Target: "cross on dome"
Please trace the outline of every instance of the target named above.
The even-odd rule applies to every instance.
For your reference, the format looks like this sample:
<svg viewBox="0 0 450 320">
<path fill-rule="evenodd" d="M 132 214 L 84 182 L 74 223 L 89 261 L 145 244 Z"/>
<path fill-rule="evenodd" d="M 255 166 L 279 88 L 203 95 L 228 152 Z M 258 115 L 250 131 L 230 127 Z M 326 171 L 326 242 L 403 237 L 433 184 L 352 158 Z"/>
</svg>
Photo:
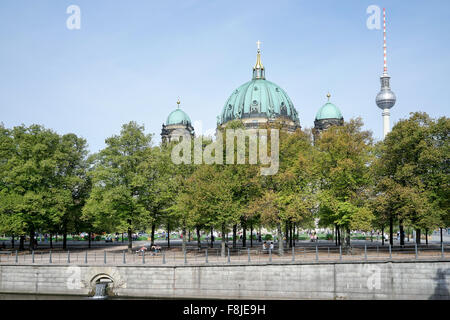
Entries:
<svg viewBox="0 0 450 320">
<path fill-rule="evenodd" d="M 253 79 L 265 79 L 265 72 L 263 64 L 262 66 L 260 50 L 261 41 L 258 40 L 256 43 L 257 45 L 257 59 L 256 64 L 253 69 Z"/>
</svg>

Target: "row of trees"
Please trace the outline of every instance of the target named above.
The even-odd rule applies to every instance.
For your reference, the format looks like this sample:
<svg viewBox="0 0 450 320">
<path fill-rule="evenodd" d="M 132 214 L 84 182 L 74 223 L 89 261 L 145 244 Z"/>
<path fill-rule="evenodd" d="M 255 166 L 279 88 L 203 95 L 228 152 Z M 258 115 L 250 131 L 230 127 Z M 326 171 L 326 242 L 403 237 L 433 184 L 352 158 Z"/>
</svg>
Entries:
<svg viewBox="0 0 450 320">
<path fill-rule="evenodd" d="M 187 233 L 218 230 L 222 235 L 222 254 L 225 255 L 225 234 L 232 230 L 234 247 L 238 228 L 243 230 L 243 246 L 246 246 L 246 231 L 266 227 L 277 231 L 279 252 L 283 253 L 284 246 L 292 246 L 292 240 L 299 229 L 315 228 L 315 223 L 335 230 L 337 243 L 350 246 L 350 230 L 390 230 L 391 238 L 394 225 L 398 225 L 401 232 L 401 244 L 404 244 L 404 227 L 415 228 L 417 233 L 449 226 L 449 118 L 432 119 L 423 113 L 413 113 L 409 119 L 399 121 L 384 141 L 374 144 L 371 132 L 363 130 L 362 119 L 351 120 L 342 126 L 334 126 L 323 132 L 312 142 L 312 132 L 299 130 L 292 134 L 280 132 L 280 165 L 278 174 L 270 176 L 260 176 L 259 165 L 182 164 L 176 165 L 170 159 L 175 143 L 154 147 L 151 135 L 145 134 L 144 127 L 132 122 L 124 125 L 119 135 L 105 139 L 106 147 L 96 154 L 88 156 L 85 140 L 71 134 L 61 136 L 40 126 L 6 128 L 0 125 L 0 232 L 24 239 L 26 233 L 32 239 L 35 232 L 66 235 L 70 232 L 127 232 L 129 236 L 136 230 L 149 230 L 153 242 L 156 228 L 182 231 L 184 247 Z M 244 128 L 240 120 L 229 123 L 229 128 Z M 203 149 L 213 142 L 204 137 Z M 127 247 L 132 248 L 131 236 Z"/>
</svg>

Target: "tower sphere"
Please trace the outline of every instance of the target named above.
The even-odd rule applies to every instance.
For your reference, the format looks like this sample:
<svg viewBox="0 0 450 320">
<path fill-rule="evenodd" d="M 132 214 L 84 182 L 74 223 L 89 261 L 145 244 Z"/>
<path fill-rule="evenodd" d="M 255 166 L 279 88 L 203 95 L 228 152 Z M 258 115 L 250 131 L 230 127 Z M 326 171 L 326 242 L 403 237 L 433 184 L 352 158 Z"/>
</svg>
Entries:
<svg viewBox="0 0 450 320">
<path fill-rule="evenodd" d="M 392 90 L 388 86 L 386 87 L 382 87 L 380 92 L 377 94 L 376 99 L 376 103 L 379 108 L 383 110 L 392 108 L 395 105 L 396 101 L 396 96 Z"/>
</svg>

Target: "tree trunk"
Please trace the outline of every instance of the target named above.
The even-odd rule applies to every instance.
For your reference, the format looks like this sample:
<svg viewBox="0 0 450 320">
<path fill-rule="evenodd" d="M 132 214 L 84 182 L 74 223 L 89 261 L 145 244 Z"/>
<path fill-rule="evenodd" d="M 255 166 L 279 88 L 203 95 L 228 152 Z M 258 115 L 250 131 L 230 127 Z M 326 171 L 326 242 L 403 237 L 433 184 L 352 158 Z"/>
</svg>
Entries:
<svg viewBox="0 0 450 320">
<path fill-rule="evenodd" d="M 289 245 L 290 243 L 290 248 L 294 247 L 293 246 L 293 226 L 291 222 L 290 225 L 290 234 L 289 238 L 290 240 Z"/>
<path fill-rule="evenodd" d="M 20 239 L 19 246 L 19 250 L 24 250 L 24 248 L 25 236 L 21 235 L 19 239 Z"/>
<path fill-rule="evenodd" d="M 336 223 L 335 226 L 335 245 L 338 246 L 338 228 Z"/>
<path fill-rule="evenodd" d="M 382 246 L 384 246 L 385 239 L 384 236 L 384 225 L 382 228 Z"/>
<path fill-rule="evenodd" d="M 63 250 L 66 250 L 67 248 L 67 234 L 66 230 L 63 234 Z"/>
<path fill-rule="evenodd" d="M 390 232 L 389 241 L 391 246 L 393 246 L 393 218 L 394 217 L 390 216 L 390 219 L 389 224 L 390 222 L 389 229 L 389 234 Z"/>
<path fill-rule="evenodd" d="M 405 237 L 404 233 L 404 229 L 403 224 L 401 219 L 399 224 L 400 238 L 400 246 L 404 246 L 405 242 L 404 241 Z"/>
<path fill-rule="evenodd" d="M 237 230 L 237 225 L 235 225 L 237 224 L 233 225 L 233 235 L 232 248 L 235 249 L 236 247 Z"/>
<path fill-rule="evenodd" d="M 199 252 L 201 249 L 201 240 L 200 229 L 197 225 L 196 229 L 197 237 L 197 245 Z"/>
<path fill-rule="evenodd" d="M 34 251 L 34 243 L 35 245 L 34 238 L 35 234 L 34 230 L 30 232 L 29 250 L 31 252 L 33 249 Z"/>
<path fill-rule="evenodd" d="M 186 233 L 186 228 L 187 227 L 183 226 L 182 231 L 182 251 L 183 253 L 186 252 L 186 237 L 187 231 Z"/>
<path fill-rule="evenodd" d="M 286 244 L 285 242 L 286 249 L 289 249 L 289 225 L 288 221 L 286 221 L 285 226 L 285 232 Z"/>
<path fill-rule="evenodd" d="M 11 240 L 11 247 L 14 248 L 15 248 L 15 242 L 14 235 L 12 235 Z M 441 229 L 441 240 L 442 238 L 442 227 Z"/>
<path fill-rule="evenodd" d="M 88 234 L 88 248 L 90 249 L 91 248 L 91 244 L 92 234 L 90 231 Z"/>
<path fill-rule="evenodd" d="M 151 246 L 155 245 L 154 244 L 155 230 L 156 227 L 154 222 L 152 223 L 151 232 Z"/>
<path fill-rule="evenodd" d="M 167 226 L 167 243 L 169 249 L 170 247 L 170 223 L 168 223 Z"/>
<path fill-rule="evenodd" d="M 222 232 L 221 249 L 221 257 L 225 257 L 225 231 L 226 233 L 225 228 L 225 224 L 222 224 Z"/>
<path fill-rule="evenodd" d="M 440 242 L 442 246 L 443 240 L 443 229 L 441 226 L 440 231 Z"/>
<path fill-rule="evenodd" d="M 338 239 L 338 246 L 341 246 L 341 231 L 339 227 L 337 227 Z"/>
<path fill-rule="evenodd" d="M 121 237 L 121 241 L 123 244 L 124 240 L 124 234 L 122 231 Z"/>
<path fill-rule="evenodd" d="M 279 254 L 281 257 L 284 253 L 283 245 L 283 241 L 282 228 L 281 223 L 278 223 L 277 228 L 278 238 L 279 250 Z"/>
<path fill-rule="evenodd" d="M 421 242 L 421 231 L 420 229 L 416 229 L 416 244 L 420 244 Z"/>
<path fill-rule="evenodd" d="M 246 232 L 247 224 L 246 226 L 246 221 L 243 221 L 243 239 L 242 244 L 243 248 L 246 248 L 246 236 L 247 238 Z"/>
<path fill-rule="evenodd" d="M 214 244 L 213 228 L 212 226 L 211 226 L 210 230 L 211 234 L 211 248 L 213 248 Z"/>
<path fill-rule="evenodd" d="M 128 222 L 129 226 L 127 231 L 128 233 L 128 252 L 131 253 L 132 253 L 132 235 L 131 220 L 128 220 Z"/>
<path fill-rule="evenodd" d="M 350 243 L 351 245 L 350 241 L 351 241 L 350 235 L 351 237 L 350 229 L 347 229 L 346 232 L 346 237 L 345 241 L 346 239 L 345 243 L 348 250 L 350 247 Z"/>
<path fill-rule="evenodd" d="M 188 233 L 188 242 L 192 241 L 191 240 L 191 231 L 189 228 Z"/>
<path fill-rule="evenodd" d="M 294 223 L 293 228 L 293 247 L 297 246 L 296 245 L 296 241 L 297 239 L 296 234 L 296 230 L 297 228 L 296 223 Z"/>
<path fill-rule="evenodd" d="M 428 229 L 425 229 L 426 241 L 426 246 L 428 246 Z"/>
<path fill-rule="evenodd" d="M 250 226 L 250 232 L 251 230 L 250 237 L 250 244 L 252 248 L 253 246 L 253 223 L 251 223 Z"/>
</svg>

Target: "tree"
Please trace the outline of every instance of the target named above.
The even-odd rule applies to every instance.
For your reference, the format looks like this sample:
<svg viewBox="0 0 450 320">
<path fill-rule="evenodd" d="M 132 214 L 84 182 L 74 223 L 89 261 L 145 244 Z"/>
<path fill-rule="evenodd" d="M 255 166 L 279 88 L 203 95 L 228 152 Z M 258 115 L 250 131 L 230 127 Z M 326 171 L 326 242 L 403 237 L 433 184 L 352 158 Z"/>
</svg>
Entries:
<svg viewBox="0 0 450 320">
<path fill-rule="evenodd" d="M 197 226 L 206 226 L 220 228 L 222 233 L 222 247 L 221 254 L 225 257 L 225 232 L 227 226 L 238 221 L 236 214 L 236 203 L 233 203 L 232 192 L 229 181 L 229 177 L 226 172 L 220 169 L 219 166 L 211 165 L 200 165 L 191 176 L 187 180 L 182 191 L 177 200 L 177 207 L 183 228 L 194 228 Z"/>
<path fill-rule="evenodd" d="M 407 223 L 416 229 L 416 242 L 420 243 L 420 230 L 431 230 L 436 227 L 444 225 L 449 211 L 448 162 L 449 145 L 448 140 L 450 124 L 449 119 L 444 117 L 434 121 L 425 113 L 411 113 L 409 119 L 400 120 L 380 145 L 377 160 L 374 166 L 376 177 L 376 191 L 388 199 L 391 212 L 391 220 L 394 216 L 399 223 L 401 237 L 400 244 L 404 245 L 404 236 L 403 227 Z"/>
<path fill-rule="evenodd" d="M 144 156 L 144 160 L 140 164 L 138 168 L 138 174 L 136 178 L 136 186 L 139 190 L 139 202 L 145 210 L 142 219 L 145 225 L 151 225 L 151 244 L 154 245 L 154 235 L 156 227 L 160 226 L 164 221 L 169 231 L 177 226 L 177 221 L 172 217 L 169 208 L 174 204 L 178 192 L 179 182 L 176 173 L 177 169 L 170 159 L 170 154 L 171 148 L 163 145 L 160 147 L 155 147 L 147 150 Z"/>
<path fill-rule="evenodd" d="M 91 220 L 95 228 L 103 227 L 105 231 L 113 231 L 126 228 L 128 235 L 128 251 L 132 251 L 132 231 L 142 225 L 142 217 L 145 210 L 142 199 L 145 195 L 143 195 L 139 167 L 146 160 L 145 156 L 152 144 L 152 135 L 144 134 L 144 127 L 138 125 L 135 121 L 123 125 L 120 134 L 106 139 L 106 147 L 93 157 L 94 168 L 89 172 L 93 185 L 91 194 L 83 210 L 84 220 Z"/>
<path fill-rule="evenodd" d="M 80 185 L 79 180 L 75 177 L 78 173 L 78 166 L 84 159 L 85 151 L 85 141 L 71 134 L 61 137 L 56 133 L 41 126 L 35 125 L 28 127 L 22 125 L 9 130 L 2 127 L 1 132 L 2 158 L 1 189 L 0 212 L 2 224 L 11 224 L 7 228 L 10 233 L 21 235 L 21 245 L 19 249 L 23 249 L 23 241 L 25 233 L 30 235 L 30 251 L 35 247 L 34 236 L 36 231 L 44 232 L 59 229 L 74 211 L 76 206 L 76 188 Z"/>
<path fill-rule="evenodd" d="M 82 209 L 89 195 L 90 187 L 90 182 L 87 176 L 87 164 L 86 160 L 87 152 L 86 140 L 78 137 L 74 134 L 67 134 L 62 136 L 60 146 L 57 155 L 61 170 L 60 179 L 61 179 L 60 188 L 69 191 L 71 196 L 70 200 L 67 205 L 66 209 L 62 218 L 62 224 L 61 228 L 63 233 L 63 249 L 67 249 L 67 233 L 70 232 L 80 231 L 84 226 L 81 221 Z"/>
<path fill-rule="evenodd" d="M 361 118 L 353 119 L 341 126 L 333 126 L 321 133 L 315 143 L 317 151 L 314 161 L 317 176 L 319 180 L 318 185 L 320 191 L 318 196 L 320 201 L 319 213 L 320 219 L 336 226 L 346 231 L 346 247 L 350 247 L 350 231 L 355 229 L 370 228 L 370 224 L 374 217 L 369 205 L 370 165 L 372 161 L 372 141 L 371 132 L 362 130 L 363 124 Z"/>
</svg>

